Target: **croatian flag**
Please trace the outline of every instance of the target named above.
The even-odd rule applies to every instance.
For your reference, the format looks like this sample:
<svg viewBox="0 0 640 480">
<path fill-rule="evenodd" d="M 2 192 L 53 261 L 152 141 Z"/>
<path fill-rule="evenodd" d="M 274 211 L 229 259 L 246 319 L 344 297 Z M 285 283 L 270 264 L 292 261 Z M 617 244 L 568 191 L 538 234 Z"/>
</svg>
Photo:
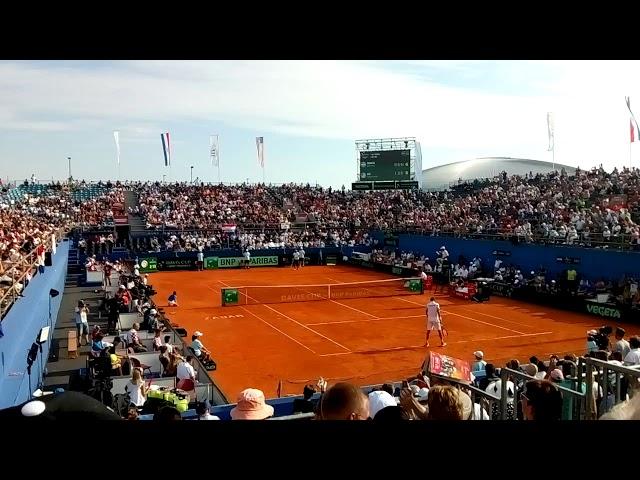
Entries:
<svg viewBox="0 0 640 480">
<path fill-rule="evenodd" d="M 169 132 L 161 133 L 161 137 L 163 149 L 165 164 L 165 166 L 170 166 L 171 164 L 171 156 L 170 141 L 170 137 Z"/>
</svg>

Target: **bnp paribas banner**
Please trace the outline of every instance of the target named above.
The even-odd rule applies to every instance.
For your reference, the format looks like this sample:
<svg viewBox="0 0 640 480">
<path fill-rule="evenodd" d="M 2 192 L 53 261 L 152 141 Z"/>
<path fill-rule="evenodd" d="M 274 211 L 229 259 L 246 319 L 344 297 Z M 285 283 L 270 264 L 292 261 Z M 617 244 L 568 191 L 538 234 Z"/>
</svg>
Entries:
<svg viewBox="0 0 640 480">
<path fill-rule="evenodd" d="M 206 269 L 229 268 L 239 267 L 243 265 L 244 257 L 208 257 L 204 259 L 204 266 Z M 255 257 L 251 257 L 250 264 L 252 267 L 256 267 L 279 266 L 279 256 L 257 256 Z"/>
<path fill-rule="evenodd" d="M 157 271 L 157 259 L 154 257 L 150 257 L 148 258 L 143 258 L 139 260 L 140 270 L 142 272 L 153 272 Z"/>
</svg>

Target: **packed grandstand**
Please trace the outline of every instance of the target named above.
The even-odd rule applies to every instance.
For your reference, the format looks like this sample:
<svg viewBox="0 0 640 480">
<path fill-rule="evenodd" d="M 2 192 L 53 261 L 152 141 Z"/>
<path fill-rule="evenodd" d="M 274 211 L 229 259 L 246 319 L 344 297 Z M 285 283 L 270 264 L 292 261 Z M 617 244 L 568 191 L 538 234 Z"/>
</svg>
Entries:
<svg viewBox="0 0 640 480">
<path fill-rule="evenodd" d="M 140 271 L 136 257 L 163 252 L 208 252 L 226 248 L 248 251 L 368 247 L 373 262 L 408 268 L 431 275 L 443 275 L 443 255 L 404 251 L 384 245 L 372 232 L 409 233 L 442 238 L 443 248 L 449 238 L 504 240 L 517 244 L 534 244 L 623 251 L 640 250 L 640 169 L 610 171 L 596 169 L 578 170 L 572 175 L 560 170 L 544 174 L 509 175 L 503 172 L 493 178 L 460 182 L 442 191 L 403 190 L 363 192 L 306 185 L 235 185 L 144 182 L 77 182 L 4 186 L 0 198 L 0 310 L 4 319 L 19 302 L 28 302 L 29 282 L 45 269 L 45 258 L 60 238 L 69 238 L 89 271 L 105 271 L 114 278 L 114 291 L 101 305 L 107 318 L 134 311 L 140 318 L 122 338 L 126 352 L 157 351 L 165 373 L 172 372 L 186 392 L 199 381 L 191 371 L 207 369 L 207 350 L 194 332 L 191 347 L 159 340 L 175 326 L 162 317 L 153 302 L 154 291 Z M 415 376 L 362 390 L 349 383 L 319 381 L 305 386 L 288 413 L 296 418 L 400 420 L 407 419 L 529 419 L 638 418 L 637 378 L 624 369 L 640 365 L 640 338 L 619 329 L 595 329 L 585 337 L 585 350 L 548 358 L 526 357 L 497 366 L 469 344 L 474 374 L 468 384 L 454 384 L 417 366 Z M 627 308 L 637 316 L 640 300 L 638 277 L 612 278 L 602 271 L 565 282 L 542 271 L 526 271 L 507 260 L 493 264 L 451 255 L 447 281 L 464 283 L 475 278 L 487 278 L 515 289 L 526 286 L 551 294 L 564 290 L 584 297 L 607 295 L 609 303 Z M 144 404 L 155 395 L 144 384 L 144 365 L 130 364 L 105 337 L 115 329 L 111 322 L 102 333 L 82 315 L 85 305 L 78 305 L 76 316 L 88 325 L 88 333 L 80 327 L 74 341 L 90 345 L 94 383 L 84 391 L 110 409 L 104 416 L 145 417 Z M 262 419 L 278 415 L 260 390 L 249 388 L 237 394 L 237 403 L 228 413 L 234 419 Z M 122 375 L 124 369 L 131 377 L 131 389 L 126 396 L 106 397 L 97 384 L 112 375 Z M 196 401 L 178 410 L 177 405 L 160 408 L 155 415 L 164 419 L 181 418 L 180 412 L 193 406 L 194 418 L 215 419 L 209 404 Z M 126 236 L 116 229 L 122 216 L 140 227 Z M 141 328 L 153 333 L 147 347 L 142 341 Z M 121 254 L 117 262 L 110 256 L 116 248 Z"/>
</svg>

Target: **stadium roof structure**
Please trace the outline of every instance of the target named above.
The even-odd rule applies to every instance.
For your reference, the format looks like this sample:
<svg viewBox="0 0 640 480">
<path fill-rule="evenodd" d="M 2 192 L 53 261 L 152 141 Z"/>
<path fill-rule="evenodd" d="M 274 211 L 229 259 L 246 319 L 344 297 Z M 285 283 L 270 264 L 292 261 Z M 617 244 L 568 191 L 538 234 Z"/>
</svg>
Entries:
<svg viewBox="0 0 640 480">
<path fill-rule="evenodd" d="M 554 170 L 554 166 L 551 162 L 538 160 L 506 157 L 485 157 L 456 162 L 430 168 L 422 171 L 422 188 L 427 190 L 448 188 L 462 180 L 469 180 L 491 178 L 505 171 L 511 175 L 524 175 L 530 173 L 547 173 Z M 569 174 L 573 174 L 577 168 L 561 164 L 555 162 L 555 169 L 559 171 L 563 169 Z"/>
</svg>

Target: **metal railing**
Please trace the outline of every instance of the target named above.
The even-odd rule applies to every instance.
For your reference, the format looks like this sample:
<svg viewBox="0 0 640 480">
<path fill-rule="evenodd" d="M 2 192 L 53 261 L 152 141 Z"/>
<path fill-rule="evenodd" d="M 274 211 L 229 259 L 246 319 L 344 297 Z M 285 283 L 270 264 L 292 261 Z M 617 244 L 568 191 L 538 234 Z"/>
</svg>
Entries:
<svg viewBox="0 0 640 480">
<path fill-rule="evenodd" d="M 578 368 L 578 379 L 584 378 L 586 383 L 586 397 L 595 399 L 599 396 L 599 392 L 593 390 L 595 381 L 602 390 L 602 398 L 599 404 L 595 402 L 587 402 L 585 413 L 586 419 L 593 419 L 601 416 L 614 406 L 626 400 L 627 393 L 630 397 L 637 391 L 640 378 L 640 365 L 632 366 L 618 366 L 602 360 L 587 357 L 579 359 Z"/>
<path fill-rule="evenodd" d="M 17 278 L 13 277 L 13 282 L 2 295 L 0 298 L 0 321 L 4 318 L 18 298 L 20 297 L 25 288 L 27 288 L 26 281 L 27 276 L 35 271 L 39 265 L 39 261 L 37 253 L 37 247 L 22 258 L 18 265 L 13 265 L 7 269 L 9 271 L 15 268 L 20 268 L 21 272 Z M 62 240 L 66 234 L 66 229 L 60 229 L 53 234 L 58 242 Z M 47 252 L 52 251 L 49 245 L 46 249 Z"/>
<path fill-rule="evenodd" d="M 501 384 L 501 394 L 500 403 L 501 401 L 500 416 L 500 420 L 507 420 L 509 398 L 508 397 L 508 380 L 512 381 L 515 389 L 512 401 L 517 405 L 519 400 L 519 396 L 522 392 L 518 391 L 515 380 L 519 380 L 528 381 L 537 379 L 522 372 L 503 367 L 500 372 Z M 584 393 L 572 390 L 568 388 L 556 385 L 562 394 L 564 400 L 568 396 L 574 400 L 573 405 L 573 410 L 579 412 L 585 411 L 585 399 L 588 398 L 589 392 Z M 581 415 L 571 417 L 578 419 L 583 418 Z"/>
</svg>

